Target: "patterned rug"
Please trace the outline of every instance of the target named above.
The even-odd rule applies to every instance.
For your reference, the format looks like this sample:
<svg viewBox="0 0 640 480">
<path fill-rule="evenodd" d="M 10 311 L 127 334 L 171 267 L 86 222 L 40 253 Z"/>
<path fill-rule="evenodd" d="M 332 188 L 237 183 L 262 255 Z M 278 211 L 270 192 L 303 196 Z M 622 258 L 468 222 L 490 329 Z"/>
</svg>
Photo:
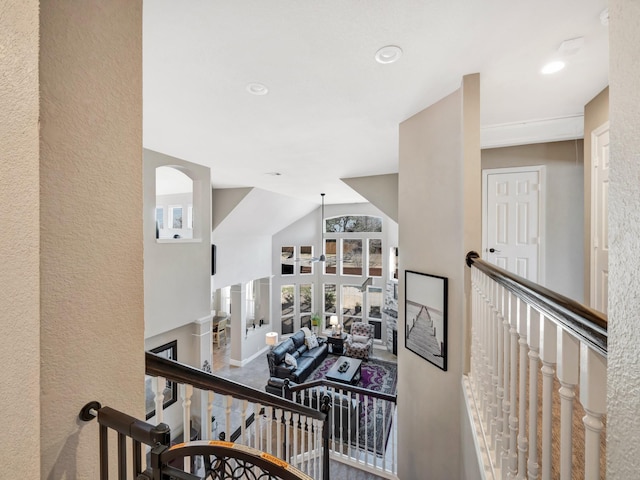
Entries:
<svg viewBox="0 0 640 480">
<path fill-rule="evenodd" d="M 360 423 L 358 433 L 360 446 L 366 445 L 368 451 L 382 454 L 390 432 L 393 414 L 393 409 L 389 408 L 388 402 L 377 400 L 376 405 L 376 411 L 374 412 L 373 399 L 369 398 L 365 405 L 364 398 L 360 398 Z M 361 378 L 357 386 L 384 393 L 395 394 L 397 389 L 397 364 L 375 359 L 371 359 L 362 363 L 361 372 Z M 309 377 L 307 381 L 325 378 L 327 372 L 339 358 L 334 356 L 329 356 Z M 374 436 L 374 421 L 375 423 L 375 439 Z M 365 430 L 368 434 L 365 440 Z"/>
</svg>

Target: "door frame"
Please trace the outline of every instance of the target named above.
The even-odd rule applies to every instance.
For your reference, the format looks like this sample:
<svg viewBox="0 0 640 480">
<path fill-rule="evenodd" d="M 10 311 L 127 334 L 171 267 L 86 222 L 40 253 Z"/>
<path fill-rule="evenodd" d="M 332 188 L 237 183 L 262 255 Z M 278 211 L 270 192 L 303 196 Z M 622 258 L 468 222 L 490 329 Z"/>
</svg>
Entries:
<svg viewBox="0 0 640 480">
<path fill-rule="evenodd" d="M 546 233 L 545 229 L 546 221 L 546 169 L 545 165 L 531 165 L 533 166 L 515 167 L 507 167 L 482 169 L 482 247 L 481 258 L 487 261 L 488 237 L 487 229 L 488 189 L 488 178 L 490 174 L 502 174 L 532 172 L 537 172 L 539 180 L 538 195 L 538 266 L 537 264 L 538 277 L 537 284 L 544 285 L 545 279 L 545 256 Z"/>
<path fill-rule="evenodd" d="M 608 130 L 610 134 L 610 122 L 608 120 L 590 132 L 591 136 L 590 183 L 590 217 L 589 262 L 589 306 L 595 309 L 596 287 L 596 266 L 595 243 L 597 234 L 595 216 L 597 198 L 596 197 L 596 179 L 594 173 L 596 165 L 594 159 L 598 154 L 596 150 L 598 137 Z"/>
</svg>

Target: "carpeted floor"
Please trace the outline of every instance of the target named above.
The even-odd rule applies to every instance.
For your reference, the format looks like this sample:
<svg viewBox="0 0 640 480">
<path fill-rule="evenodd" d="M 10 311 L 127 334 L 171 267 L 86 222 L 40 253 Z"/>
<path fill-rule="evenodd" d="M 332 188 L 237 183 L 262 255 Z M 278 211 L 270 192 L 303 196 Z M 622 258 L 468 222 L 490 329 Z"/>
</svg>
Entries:
<svg viewBox="0 0 640 480">
<path fill-rule="evenodd" d="M 360 424 L 358 430 L 358 445 L 362 446 L 366 445 L 366 449 L 377 454 L 382 454 L 391 428 L 394 406 L 388 402 L 367 397 L 360 397 Z M 361 372 L 361 378 L 357 386 L 383 393 L 395 394 L 397 389 L 397 364 L 376 359 L 371 359 L 362 363 Z M 308 381 L 325 378 L 327 372 L 339 358 L 330 355 L 309 377 Z"/>
</svg>

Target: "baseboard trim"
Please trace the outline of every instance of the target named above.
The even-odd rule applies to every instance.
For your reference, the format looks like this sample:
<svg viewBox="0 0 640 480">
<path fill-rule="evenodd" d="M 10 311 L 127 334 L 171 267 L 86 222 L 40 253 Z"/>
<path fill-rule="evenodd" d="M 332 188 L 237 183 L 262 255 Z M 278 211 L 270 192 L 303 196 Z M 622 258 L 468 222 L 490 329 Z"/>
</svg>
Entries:
<svg viewBox="0 0 640 480">
<path fill-rule="evenodd" d="M 264 347 L 249 358 L 243 360 L 239 360 L 231 359 L 230 357 L 229 364 L 232 366 L 238 367 L 242 367 L 246 365 L 255 359 L 264 354 L 268 351 L 270 347 L 266 346 L 267 347 Z"/>
</svg>

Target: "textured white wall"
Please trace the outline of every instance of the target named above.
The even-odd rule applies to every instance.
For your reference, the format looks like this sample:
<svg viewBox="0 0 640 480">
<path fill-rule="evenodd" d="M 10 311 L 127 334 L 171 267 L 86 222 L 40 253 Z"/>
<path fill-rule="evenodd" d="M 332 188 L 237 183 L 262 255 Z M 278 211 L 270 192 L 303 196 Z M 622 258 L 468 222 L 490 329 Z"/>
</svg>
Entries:
<svg viewBox="0 0 640 480">
<path fill-rule="evenodd" d="M 39 113 L 38 74 L 38 0 L 0 0 L 0 106 L 0 161 L 2 165 L 0 176 L 0 250 L 2 254 L 2 266 L 0 270 L 0 322 L 3 330 L 0 339 L 0 358 L 2 385 L 0 389 L 0 410 L 5 428 L 0 439 L 0 448 L 4 469 L 16 478 L 34 479 L 40 476 L 39 405 L 40 374 L 39 347 L 39 156 L 38 117 Z"/>
<path fill-rule="evenodd" d="M 640 455 L 640 396 L 638 392 L 640 381 L 640 363 L 638 359 L 640 340 L 640 323 L 637 316 L 640 311 L 640 264 L 638 254 L 640 247 L 640 138 L 640 91 L 638 84 L 640 73 L 640 3 L 636 0 L 611 0 L 609 4 L 610 18 L 610 126 L 611 133 L 609 235 L 610 246 L 609 283 L 608 413 L 607 424 L 607 479 L 638 479 L 638 459 Z"/>
<path fill-rule="evenodd" d="M 465 77 L 464 87 L 400 124 L 399 212 L 400 284 L 398 333 L 399 337 L 398 430 L 399 478 L 461 479 L 463 459 L 461 431 L 461 376 L 465 369 L 464 347 L 466 339 L 464 288 L 465 273 L 464 256 L 468 248 L 478 247 L 480 240 L 479 212 L 480 182 L 479 108 L 479 77 Z M 410 270 L 448 277 L 448 371 L 444 372 L 405 348 L 404 270 Z"/>
<path fill-rule="evenodd" d="M 144 233 L 145 337 L 148 338 L 193 322 L 210 314 L 211 304 L 211 198 L 210 168 L 152 151 L 144 150 Z M 171 240 L 157 241 L 155 237 L 155 207 L 156 203 L 155 180 L 155 171 L 157 167 L 167 165 L 174 166 L 190 176 L 193 181 L 193 240 Z M 186 210 L 184 216 L 186 222 Z"/>
<path fill-rule="evenodd" d="M 144 419 L 143 292 L 142 187 L 142 2 L 138 0 L 56 0 L 40 2 L 40 55 L 41 133 L 40 149 L 41 249 L 41 479 L 98 478 L 98 427 L 96 422 L 82 423 L 76 418 L 85 402 L 94 400 Z M 22 452 L 20 463 L 31 462 Z"/>
</svg>

